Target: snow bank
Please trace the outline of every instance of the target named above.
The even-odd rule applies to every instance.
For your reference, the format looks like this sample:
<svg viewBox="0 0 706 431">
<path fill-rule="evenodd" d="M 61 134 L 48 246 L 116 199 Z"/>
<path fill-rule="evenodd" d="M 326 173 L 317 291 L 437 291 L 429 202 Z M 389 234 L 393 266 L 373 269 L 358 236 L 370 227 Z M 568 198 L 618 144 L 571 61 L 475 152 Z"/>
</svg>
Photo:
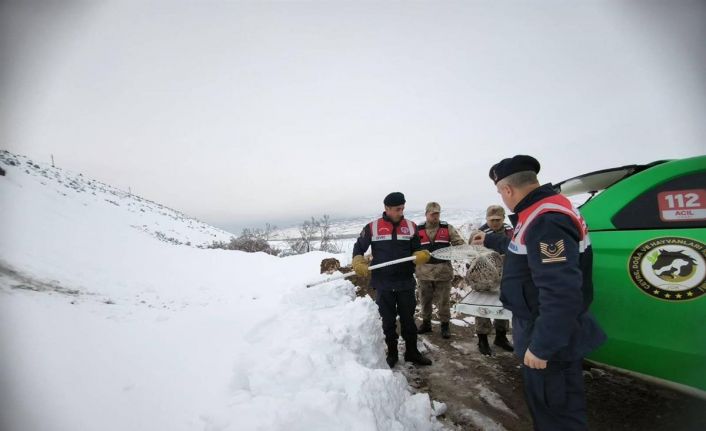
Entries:
<svg viewBox="0 0 706 431">
<path fill-rule="evenodd" d="M 61 170 L 27 163 L 8 164 L 8 152 L 0 160 L 8 175 L 0 178 L 0 343 L 1 429 L 34 430 L 281 430 L 424 430 L 436 428 L 428 395 L 412 395 L 403 375 L 389 371 L 384 361 L 384 343 L 376 307 L 368 298 L 355 299 L 353 286 L 346 280 L 306 289 L 303 284 L 317 278 L 320 260 L 331 255 L 316 252 L 282 259 L 260 253 L 201 249 L 168 242 L 153 233 L 159 227 L 181 243 L 202 241 L 222 234 L 210 228 L 149 202 L 137 209 L 130 197 L 119 205 L 108 202 L 104 191 L 77 192 L 73 187 L 64 191 L 60 185 L 75 179 Z"/>
</svg>

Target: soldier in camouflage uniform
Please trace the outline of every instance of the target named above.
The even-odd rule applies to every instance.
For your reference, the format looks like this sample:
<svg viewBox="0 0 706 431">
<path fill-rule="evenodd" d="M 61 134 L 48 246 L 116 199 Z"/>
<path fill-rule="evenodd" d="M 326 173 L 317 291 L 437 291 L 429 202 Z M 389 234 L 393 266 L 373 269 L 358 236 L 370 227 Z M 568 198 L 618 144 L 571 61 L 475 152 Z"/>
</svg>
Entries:
<svg viewBox="0 0 706 431">
<path fill-rule="evenodd" d="M 488 356 L 493 354 L 488 341 L 488 337 L 494 326 L 496 335 L 493 344 L 507 351 L 513 351 L 513 347 L 509 342 L 507 338 L 507 333 L 509 329 L 509 320 L 499 319 L 494 319 L 491 325 L 491 318 L 475 317 L 475 324 L 476 334 L 478 338 L 478 346 L 481 353 Z M 487 235 L 503 235 L 511 238 L 513 229 L 512 227 L 504 223 L 505 217 L 505 212 L 502 206 L 492 205 L 487 209 L 486 216 L 486 223 L 480 227 L 479 231 L 483 231 Z M 500 260 L 497 267 L 500 271 L 496 280 L 488 280 L 484 283 L 476 283 L 472 284 L 472 288 L 477 291 L 494 291 L 499 292 L 500 279 L 502 264 L 502 260 Z M 475 233 L 471 237 L 470 243 Z"/>
<path fill-rule="evenodd" d="M 418 283 L 421 302 L 421 312 L 423 321 L 416 332 L 421 334 L 432 331 L 431 321 L 432 309 L 432 304 L 434 297 L 438 297 L 438 315 L 441 322 L 441 336 L 446 339 L 450 338 L 450 299 L 451 283 L 454 273 L 452 265 L 449 261 L 432 258 L 428 263 L 416 267 L 415 273 Z M 456 229 L 445 221 L 440 221 L 440 205 L 435 202 L 428 202 L 425 212 L 426 221 L 418 226 L 419 234 L 422 248 L 430 252 L 453 245 L 461 245 L 466 243 Z"/>
</svg>

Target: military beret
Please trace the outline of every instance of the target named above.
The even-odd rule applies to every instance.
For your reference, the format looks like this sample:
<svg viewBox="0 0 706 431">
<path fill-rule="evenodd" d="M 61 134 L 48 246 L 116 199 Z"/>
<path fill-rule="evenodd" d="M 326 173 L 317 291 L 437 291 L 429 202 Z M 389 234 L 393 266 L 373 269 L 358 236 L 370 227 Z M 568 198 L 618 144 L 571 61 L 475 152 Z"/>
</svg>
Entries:
<svg viewBox="0 0 706 431">
<path fill-rule="evenodd" d="M 501 180 L 506 177 L 515 173 L 525 171 L 532 171 L 536 173 L 540 172 L 540 163 L 533 157 L 526 155 L 517 155 L 513 157 L 504 159 L 492 166 L 489 173 L 489 177 L 497 184 Z"/>
<path fill-rule="evenodd" d="M 385 197 L 384 201 L 384 205 L 387 206 L 392 207 L 397 206 L 404 205 L 406 201 L 404 196 L 403 193 L 399 192 L 392 192 Z"/>
</svg>

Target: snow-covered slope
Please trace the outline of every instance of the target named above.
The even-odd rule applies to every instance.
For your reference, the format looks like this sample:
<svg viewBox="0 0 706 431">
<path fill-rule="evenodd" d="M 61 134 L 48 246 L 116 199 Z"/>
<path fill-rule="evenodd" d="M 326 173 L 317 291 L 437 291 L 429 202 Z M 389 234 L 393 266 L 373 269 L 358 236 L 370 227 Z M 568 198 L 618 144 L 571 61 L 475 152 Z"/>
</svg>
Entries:
<svg viewBox="0 0 706 431">
<path fill-rule="evenodd" d="M 322 252 L 280 259 L 260 253 L 202 249 L 185 245 L 228 239 L 230 235 L 160 206 L 122 193 L 110 187 L 3 152 L 0 164 L 8 173 L 0 178 L 0 340 L 2 351 L 0 358 L 0 429 L 17 430 L 375 430 L 434 429 L 430 400 L 426 394 L 411 395 L 403 375 L 389 371 L 384 361 L 383 339 L 376 307 L 368 298 L 355 299 L 353 286 L 346 280 L 306 289 L 304 283 L 317 278 Z"/>
<path fill-rule="evenodd" d="M 114 219 L 109 215 L 118 215 L 117 222 L 120 226 L 127 225 L 134 229 L 140 230 L 161 240 L 175 244 L 206 245 L 215 240 L 228 240 L 232 234 L 189 217 L 180 212 L 111 186 L 49 165 L 36 163 L 25 157 L 0 150 L 0 163 L 9 173 L 2 179 L 25 191 L 15 196 L 2 194 L 0 204 L 11 206 L 15 203 L 11 199 L 27 199 L 38 193 L 44 195 L 52 202 L 60 202 L 65 206 L 73 206 L 79 212 L 82 219 L 88 221 L 99 217 L 109 230 Z M 113 211 L 115 206 L 125 211 Z M 51 213 L 37 216 L 50 216 Z"/>
</svg>

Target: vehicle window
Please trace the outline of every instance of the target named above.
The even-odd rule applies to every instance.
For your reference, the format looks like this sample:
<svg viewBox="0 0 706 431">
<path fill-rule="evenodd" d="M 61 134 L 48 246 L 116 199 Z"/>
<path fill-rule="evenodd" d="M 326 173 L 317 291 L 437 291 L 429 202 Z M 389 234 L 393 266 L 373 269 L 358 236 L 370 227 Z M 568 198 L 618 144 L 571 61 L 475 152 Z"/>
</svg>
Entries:
<svg viewBox="0 0 706 431">
<path fill-rule="evenodd" d="M 698 172 L 673 179 L 648 190 L 629 203 L 611 219 L 617 229 L 649 229 L 706 227 L 706 172 Z"/>
</svg>

